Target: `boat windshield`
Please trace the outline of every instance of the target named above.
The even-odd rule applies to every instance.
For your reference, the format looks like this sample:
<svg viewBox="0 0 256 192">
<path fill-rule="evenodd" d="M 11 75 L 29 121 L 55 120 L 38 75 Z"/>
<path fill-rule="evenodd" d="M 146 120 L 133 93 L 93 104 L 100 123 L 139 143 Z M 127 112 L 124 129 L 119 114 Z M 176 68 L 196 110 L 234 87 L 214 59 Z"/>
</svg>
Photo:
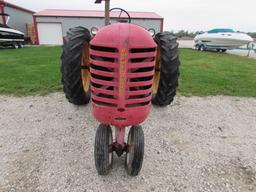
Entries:
<svg viewBox="0 0 256 192">
<path fill-rule="evenodd" d="M 215 29 L 208 31 L 208 33 L 231 33 L 236 32 L 232 29 Z"/>
</svg>

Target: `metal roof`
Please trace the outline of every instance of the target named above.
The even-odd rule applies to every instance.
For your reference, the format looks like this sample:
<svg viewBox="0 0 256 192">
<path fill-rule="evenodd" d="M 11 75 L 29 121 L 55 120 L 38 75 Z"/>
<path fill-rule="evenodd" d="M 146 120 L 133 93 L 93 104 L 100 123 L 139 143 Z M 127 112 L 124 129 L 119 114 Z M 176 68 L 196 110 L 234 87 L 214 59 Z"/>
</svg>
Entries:
<svg viewBox="0 0 256 192">
<path fill-rule="evenodd" d="M 1 5 L 12 7 L 12 8 L 20 10 L 26 12 L 33 14 L 36 13 L 34 11 L 21 7 L 12 3 L 8 2 L 5 0 L 0 0 L 0 5 L 3 4 Z"/>
<path fill-rule="evenodd" d="M 48 9 L 46 10 L 45 10 L 35 13 L 34 16 L 47 17 L 89 17 L 104 18 L 105 14 L 104 15 L 104 11 L 86 10 L 64 10 L 52 9 Z M 131 18 L 144 19 L 163 19 L 161 16 L 153 12 L 137 12 L 131 11 L 133 12 L 128 11 L 131 17 Z M 111 17 L 118 17 L 120 13 L 120 12 L 113 11 L 111 14 Z M 126 17 L 126 13 L 122 13 L 122 17 Z"/>
</svg>

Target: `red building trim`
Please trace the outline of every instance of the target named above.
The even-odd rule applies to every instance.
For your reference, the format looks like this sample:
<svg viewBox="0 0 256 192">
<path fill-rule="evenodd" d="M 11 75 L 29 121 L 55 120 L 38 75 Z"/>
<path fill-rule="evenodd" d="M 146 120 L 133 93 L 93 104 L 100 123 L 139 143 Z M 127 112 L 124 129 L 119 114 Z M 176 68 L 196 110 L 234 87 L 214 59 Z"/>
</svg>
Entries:
<svg viewBox="0 0 256 192">
<path fill-rule="evenodd" d="M 3 2 L 4 4 L 3 0 L 0 0 L 0 13 L 4 13 L 4 5 Z M 6 24 L 6 19 L 4 15 L 2 15 L 2 21 L 5 26 Z"/>
<path fill-rule="evenodd" d="M 40 44 L 39 39 L 38 28 L 36 18 L 34 15 L 33 18 L 34 26 L 36 38 L 36 45 L 39 45 Z"/>
<path fill-rule="evenodd" d="M 104 11 L 86 10 L 70 10 L 52 9 L 47 9 L 42 11 L 41 11 L 34 14 L 35 16 L 42 17 L 70 17 L 75 18 L 73 17 L 84 18 L 105 18 Z M 162 18 L 161 16 L 153 12 L 142 12 L 130 11 L 129 13 L 132 19 L 146 19 L 157 20 L 161 20 Z M 113 12 L 111 16 L 113 18 L 119 18 L 119 16 L 118 12 Z"/>
<path fill-rule="evenodd" d="M 161 26 L 160 31 L 163 32 L 164 28 L 164 19 L 161 19 Z"/>
<path fill-rule="evenodd" d="M 73 15 L 75 16 L 70 16 L 58 15 L 60 16 L 56 15 L 57 16 L 51 15 L 46 15 L 34 14 L 34 16 L 39 17 L 56 17 L 54 18 L 58 17 L 71 18 L 99 18 L 101 19 L 105 17 L 103 16 L 79 16 Z M 164 18 L 153 18 L 147 17 L 149 18 L 135 17 L 130 18 L 133 19 L 141 19 L 156 20 L 161 20 Z M 120 17 L 125 19 L 127 17 Z M 113 18 L 119 18 L 117 17 L 110 17 Z"/>
<path fill-rule="evenodd" d="M 52 17 L 56 18 L 57 17 L 72 18 L 99 18 L 101 19 L 105 17 L 103 16 L 75 16 L 77 15 L 72 16 L 58 15 L 41 15 L 36 13 L 36 14 L 33 15 L 36 17 Z M 149 18 L 135 17 L 130 18 L 133 19 L 140 19 L 155 20 L 161 20 L 161 21 L 165 19 L 162 18 L 153 18 L 147 17 Z M 120 17 L 125 19 L 127 17 Z M 114 18 L 119 18 L 117 17 L 111 17 Z"/>
</svg>

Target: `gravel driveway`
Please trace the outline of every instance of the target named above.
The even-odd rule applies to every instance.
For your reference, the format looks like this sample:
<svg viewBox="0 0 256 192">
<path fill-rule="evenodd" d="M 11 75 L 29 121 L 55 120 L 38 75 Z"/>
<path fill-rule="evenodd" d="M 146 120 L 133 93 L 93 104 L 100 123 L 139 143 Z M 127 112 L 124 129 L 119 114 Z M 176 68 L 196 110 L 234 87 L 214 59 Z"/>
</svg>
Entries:
<svg viewBox="0 0 256 192">
<path fill-rule="evenodd" d="M 31 97 L 19 98 L 0 96 L 0 192 L 77 192 L 100 191 L 105 192 L 116 191 L 121 192 L 126 191 L 147 192 L 145 191 L 204 192 L 211 191 L 220 192 L 239 191 L 243 192 L 256 191 L 256 99 L 250 98 L 226 97 L 178 97 L 172 106 L 164 108 L 153 108 L 150 116 L 143 125 L 145 136 L 145 157 L 143 167 L 139 176 L 135 177 L 127 176 L 124 169 L 124 157 L 118 159 L 115 155 L 113 171 L 107 176 L 98 176 L 94 167 L 93 148 L 94 139 L 97 123 L 90 112 L 92 106 L 78 107 L 69 104 L 61 93 L 57 93 L 44 97 Z"/>
</svg>

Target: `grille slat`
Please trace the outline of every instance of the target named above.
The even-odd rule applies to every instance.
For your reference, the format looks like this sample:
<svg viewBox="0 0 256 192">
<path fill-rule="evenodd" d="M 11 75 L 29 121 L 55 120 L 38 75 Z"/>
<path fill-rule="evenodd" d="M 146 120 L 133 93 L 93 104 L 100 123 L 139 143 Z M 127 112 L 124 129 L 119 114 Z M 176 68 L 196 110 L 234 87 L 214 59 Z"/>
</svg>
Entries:
<svg viewBox="0 0 256 192">
<path fill-rule="evenodd" d="M 92 44 L 90 48 L 93 50 L 105 52 L 118 52 L 118 49 L 111 47 L 105 47 L 93 45 Z"/>
<path fill-rule="evenodd" d="M 145 86 L 152 85 L 153 81 L 154 80 L 149 80 L 151 81 L 143 81 L 133 82 L 129 82 L 128 81 L 127 86 L 130 87 Z"/>
<path fill-rule="evenodd" d="M 126 105 L 129 104 L 133 104 L 145 102 L 151 101 L 151 93 L 150 95 L 143 98 L 131 99 L 126 100 Z"/>
<path fill-rule="evenodd" d="M 97 84 L 109 86 L 114 86 L 114 87 L 118 86 L 118 83 L 116 82 L 109 81 L 101 80 L 91 77 L 91 81 Z"/>
<path fill-rule="evenodd" d="M 96 101 L 108 103 L 113 104 L 117 104 L 117 100 L 116 99 L 112 99 L 105 97 L 101 97 L 94 94 L 92 94 L 92 99 L 96 100 Z"/>
<path fill-rule="evenodd" d="M 114 52 L 115 53 L 109 52 L 98 51 L 90 49 L 90 55 L 102 57 L 104 54 L 104 57 L 113 58 L 117 59 L 119 56 L 117 52 L 116 53 Z"/>
<path fill-rule="evenodd" d="M 104 61 L 100 61 L 92 59 L 91 58 L 91 63 L 102 67 L 113 68 L 118 68 L 118 64 L 116 61 L 116 63 Z"/>
<path fill-rule="evenodd" d="M 106 94 L 110 95 L 117 96 L 117 92 L 113 91 L 114 90 L 110 90 L 99 88 L 97 88 L 93 86 L 91 86 L 91 90 L 94 91 L 94 92 L 99 94 L 100 93 Z"/>
<path fill-rule="evenodd" d="M 130 54 L 130 58 L 129 56 L 130 59 L 139 58 L 146 58 L 155 57 L 155 55 L 156 57 L 155 52 L 151 52 L 147 53 L 136 53 Z"/>
<path fill-rule="evenodd" d="M 92 74 L 100 75 L 108 77 L 112 77 L 116 78 L 117 76 L 117 74 L 113 72 L 110 72 L 102 71 L 91 68 L 90 71 Z"/>
<path fill-rule="evenodd" d="M 128 63 L 128 69 L 132 69 L 134 68 L 138 69 L 136 68 L 149 67 L 154 67 L 155 65 L 155 61 L 151 61 L 153 62 L 146 62 L 140 63 L 136 63 L 136 65 L 132 64 L 133 63 Z"/>
<path fill-rule="evenodd" d="M 148 90 L 143 90 L 129 91 L 127 92 L 127 96 L 143 95 L 146 95 L 152 92 L 151 89 L 146 89 Z"/>
<path fill-rule="evenodd" d="M 130 53 L 140 53 L 151 52 L 155 52 L 156 50 L 156 48 L 134 48 L 130 50 Z"/>
<path fill-rule="evenodd" d="M 146 77 L 153 76 L 154 75 L 154 71 L 152 70 L 148 72 L 131 73 L 128 73 L 127 76 L 129 78 L 135 78 Z"/>
</svg>

